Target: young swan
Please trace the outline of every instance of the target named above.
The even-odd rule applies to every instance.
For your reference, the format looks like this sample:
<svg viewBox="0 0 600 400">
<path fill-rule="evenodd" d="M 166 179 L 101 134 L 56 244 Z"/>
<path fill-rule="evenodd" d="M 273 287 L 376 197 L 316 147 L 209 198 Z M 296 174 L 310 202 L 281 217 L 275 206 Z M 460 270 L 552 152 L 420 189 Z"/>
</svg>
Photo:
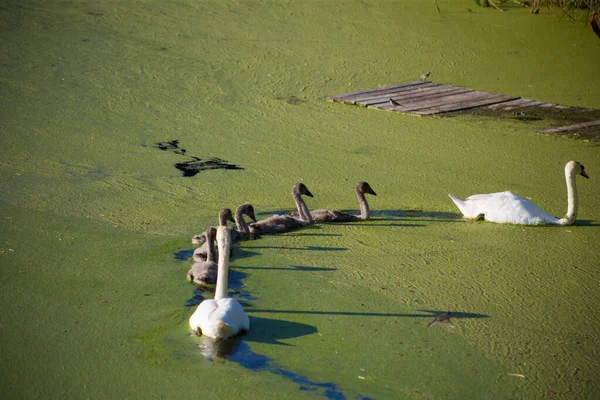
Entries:
<svg viewBox="0 0 600 400">
<path fill-rule="evenodd" d="M 228 221 L 232 222 L 236 222 L 233 218 L 232 214 L 231 209 L 227 208 L 222 208 L 219 213 L 219 226 L 227 226 Z M 201 233 L 196 235 L 192 237 L 192 243 L 198 245 L 203 245 L 206 241 L 205 231 Z"/>
<path fill-rule="evenodd" d="M 448 195 L 466 218 L 482 218 L 488 221 L 500 223 L 507 223 L 525 225 L 573 225 L 577 217 L 578 200 L 576 186 L 576 174 L 589 178 L 582 164 L 575 161 L 569 161 L 564 168 L 567 188 L 568 206 L 566 217 L 559 219 L 543 211 L 533 203 L 526 199 L 508 191 L 495 193 L 474 195 L 462 200 L 451 195 Z"/>
<path fill-rule="evenodd" d="M 248 216 L 252 221 L 257 222 L 254 209 L 251 204 L 246 203 L 237 207 L 235 215 L 235 219 L 237 231 L 232 231 L 232 241 L 238 241 L 244 238 L 254 239 L 254 235 L 251 234 L 249 226 L 244 219 L 243 215 Z"/>
<path fill-rule="evenodd" d="M 195 262 L 205 261 L 207 258 L 207 254 L 209 245 L 206 239 L 206 231 L 202 233 L 197 235 L 192 238 L 192 242 L 195 244 L 200 244 L 201 246 L 195 249 L 193 253 L 193 258 Z M 223 226 L 227 227 L 227 221 L 235 222 L 232 215 L 230 208 L 221 208 L 219 215 L 219 226 Z"/>
<path fill-rule="evenodd" d="M 305 195 L 310 197 L 314 197 L 303 183 L 296 183 L 292 189 L 292 194 L 297 207 L 298 217 L 294 217 L 287 215 L 274 215 L 266 219 L 264 219 L 249 225 L 251 234 L 263 234 L 287 232 L 287 231 L 313 223 L 313 220 L 308 208 L 301 196 Z"/>
<path fill-rule="evenodd" d="M 360 215 L 355 215 L 339 211 L 323 209 L 321 209 L 310 211 L 310 215 L 315 222 L 351 222 L 368 220 L 370 216 L 370 210 L 365 194 L 377 195 L 367 182 L 360 182 L 356 185 L 355 192 L 359 203 Z M 288 213 L 293 217 L 297 217 L 298 213 Z"/>
<path fill-rule="evenodd" d="M 224 339 L 235 335 L 243 331 L 249 331 L 249 319 L 239 302 L 234 299 L 227 297 L 227 289 L 229 262 L 229 255 L 231 243 L 230 233 L 226 226 L 217 228 L 217 238 L 219 253 L 218 272 L 215 296 L 213 300 L 205 300 L 201 302 L 189 320 L 189 324 L 192 330 L 199 334 L 205 335 L 215 339 Z"/>
<path fill-rule="evenodd" d="M 210 226 L 205 232 L 206 236 L 207 250 L 205 261 L 198 261 L 193 264 L 187 274 L 187 280 L 199 286 L 210 284 L 215 284 L 217 279 L 217 270 L 218 266 L 216 262 L 216 251 L 214 248 L 214 243 L 216 235 L 216 228 Z"/>
</svg>

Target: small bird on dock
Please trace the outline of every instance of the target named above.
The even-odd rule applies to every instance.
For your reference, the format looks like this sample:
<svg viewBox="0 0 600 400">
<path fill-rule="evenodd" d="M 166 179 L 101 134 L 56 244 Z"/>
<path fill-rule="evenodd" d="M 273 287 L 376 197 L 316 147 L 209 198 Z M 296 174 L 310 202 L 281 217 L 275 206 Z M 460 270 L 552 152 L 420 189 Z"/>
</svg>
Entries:
<svg viewBox="0 0 600 400">
<path fill-rule="evenodd" d="M 394 107 L 397 106 L 401 106 L 401 104 L 391 98 L 389 100 L 390 105 Z"/>
<path fill-rule="evenodd" d="M 430 76 L 430 72 L 429 71 L 425 73 L 420 76 L 420 80 L 425 80 Z"/>
</svg>

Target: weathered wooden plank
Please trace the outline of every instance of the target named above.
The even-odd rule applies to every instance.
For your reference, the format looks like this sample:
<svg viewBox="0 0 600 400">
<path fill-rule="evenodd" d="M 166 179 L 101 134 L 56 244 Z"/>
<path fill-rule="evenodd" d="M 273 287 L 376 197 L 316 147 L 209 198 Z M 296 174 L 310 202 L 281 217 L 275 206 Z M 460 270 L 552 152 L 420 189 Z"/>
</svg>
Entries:
<svg viewBox="0 0 600 400">
<path fill-rule="evenodd" d="M 539 132 L 546 133 L 550 133 L 565 132 L 589 127 L 596 126 L 600 125 L 600 120 L 596 120 L 598 121 L 592 121 L 583 123 L 573 124 L 571 125 L 554 128 L 546 129 Z"/>
<path fill-rule="evenodd" d="M 434 99 L 428 100 L 418 101 L 411 103 L 410 102 L 394 108 L 394 110 L 404 112 L 409 112 L 447 105 L 468 101 L 475 101 L 480 99 L 489 97 L 494 95 L 482 92 L 472 91 L 471 92 L 459 93 L 451 93 L 446 96 L 442 96 Z"/>
<path fill-rule="evenodd" d="M 399 94 L 405 92 L 413 92 L 422 89 L 430 87 L 436 87 L 441 85 L 429 82 L 422 85 L 415 85 L 407 87 L 399 88 L 392 88 L 379 90 L 376 92 L 367 93 L 355 95 L 343 98 L 342 101 L 346 103 L 357 104 L 362 101 L 366 101 L 373 98 L 377 98 L 383 96 L 388 96 L 393 93 Z"/>
<path fill-rule="evenodd" d="M 425 104 L 436 103 L 443 103 L 448 101 L 458 95 L 474 92 L 473 90 L 462 88 L 458 88 L 444 92 L 423 97 L 403 99 L 396 101 L 401 105 L 391 105 L 388 100 L 388 104 L 378 104 L 373 106 L 384 110 L 390 110 L 404 112 L 409 109 L 420 107 Z"/>
<path fill-rule="evenodd" d="M 386 91 L 379 93 L 373 95 L 369 97 L 362 98 L 355 100 L 355 104 L 366 105 L 373 103 L 389 101 L 390 98 L 406 98 L 416 96 L 420 94 L 429 92 L 445 86 L 442 84 L 431 84 L 425 85 L 417 87 L 409 88 L 405 88 L 397 91 L 391 92 Z"/>
<path fill-rule="evenodd" d="M 496 96 L 480 98 L 480 100 L 460 102 L 431 108 L 427 110 L 414 111 L 415 114 L 420 115 L 429 115 L 448 112 L 454 111 L 458 111 L 490 104 L 503 102 L 513 100 L 519 97 L 512 96 L 500 95 L 494 95 Z"/>
<path fill-rule="evenodd" d="M 367 89 L 351 92 L 331 95 L 326 97 L 326 99 L 330 99 L 334 101 L 342 101 L 350 97 L 359 95 L 366 94 L 388 89 L 395 89 L 404 87 L 408 87 L 418 85 L 422 85 L 431 82 L 427 81 L 415 81 L 401 84 L 390 85 L 372 89 Z"/>
<path fill-rule="evenodd" d="M 421 90 L 408 93 L 391 94 L 387 96 L 383 95 L 373 99 L 358 103 L 358 104 L 366 106 L 374 106 L 378 108 L 383 108 L 385 109 L 394 107 L 389 102 L 390 98 L 399 103 L 413 102 L 427 98 L 432 98 L 439 97 L 445 94 L 451 93 L 473 91 L 469 89 L 442 85 L 442 86 L 426 88 Z"/>
</svg>

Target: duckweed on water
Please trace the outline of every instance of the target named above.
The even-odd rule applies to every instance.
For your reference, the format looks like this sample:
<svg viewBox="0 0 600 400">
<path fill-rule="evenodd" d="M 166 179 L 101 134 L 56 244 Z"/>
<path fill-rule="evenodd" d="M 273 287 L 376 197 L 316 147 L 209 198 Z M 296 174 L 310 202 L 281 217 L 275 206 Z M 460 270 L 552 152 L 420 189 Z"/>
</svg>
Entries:
<svg viewBox="0 0 600 400">
<path fill-rule="evenodd" d="M 151 0 L 121 3 L 29 0 L 0 6 L 2 53 L 0 177 L 0 284 L 2 352 L 0 391 L 8 398 L 269 398 L 297 399 L 314 398 L 590 398 L 597 392 L 600 240 L 600 158 L 596 144 L 534 132 L 540 122 L 482 117 L 418 118 L 325 102 L 326 95 L 409 81 L 428 70 L 435 81 L 585 108 L 600 108 L 600 81 L 592 79 L 600 62 L 597 39 L 590 30 L 550 12 L 534 16 L 517 7 L 503 13 L 473 7 L 472 1 L 458 0 L 440 12 L 418 0 L 395 2 L 167 2 Z M 250 202 L 262 217 L 274 210 L 292 210 L 289 189 L 294 182 L 305 182 L 315 197 L 307 200 L 309 208 L 355 210 L 354 185 L 367 180 L 378 192 L 370 202 L 374 217 L 366 222 L 312 226 L 293 232 L 240 243 L 231 269 L 241 274 L 233 294 L 242 294 L 252 329 L 225 358 L 204 355 L 203 339 L 190 334 L 187 324 L 194 289 L 184 278 L 191 262 L 173 256 L 190 250 L 190 238 L 215 222 L 220 209 Z M 529 197 L 547 211 L 560 217 L 566 207 L 562 167 L 569 159 L 583 162 L 591 178 L 579 184 L 579 224 L 568 228 L 512 226 L 462 220 L 448 197 L 507 190 Z M 173 165 L 216 157 L 244 169 L 209 169 L 185 178 Z M 439 323 L 426 327 L 436 316 L 451 312 L 451 324 Z M 152 147 L 166 142 L 166 152 Z"/>
</svg>

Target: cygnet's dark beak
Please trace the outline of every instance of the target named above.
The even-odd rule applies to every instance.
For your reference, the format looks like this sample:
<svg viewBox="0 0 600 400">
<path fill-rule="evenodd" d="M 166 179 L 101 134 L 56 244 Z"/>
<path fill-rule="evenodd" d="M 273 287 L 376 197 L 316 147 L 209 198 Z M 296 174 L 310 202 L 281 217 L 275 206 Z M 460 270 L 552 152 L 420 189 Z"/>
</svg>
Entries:
<svg viewBox="0 0 600 400">
<path fill-rule="evenodd" d="M 589 177 L 585 171 L 583 169 L 580 174 L 582 176 L 589 179 Z"/>
<path fill-rule="evenodd" d="M 311 192 L 307 189 L 306 188 L 306 192 L 303 194 L 310 197 L 314 197 Z"/>
<path fill-rule="evenodd" d="M 255 214 L 253 213 L 250 215 L 248 215 L 250 219 L 251 218 L 254 222 L 258 222 L 257 221 L 255 217 Z"/>
<path fill-rule="evenodd" d="M 235 223 L 236 222 L 234 218 L 231 216 L 230 215 L 229 221 Z"/>
</svg>

